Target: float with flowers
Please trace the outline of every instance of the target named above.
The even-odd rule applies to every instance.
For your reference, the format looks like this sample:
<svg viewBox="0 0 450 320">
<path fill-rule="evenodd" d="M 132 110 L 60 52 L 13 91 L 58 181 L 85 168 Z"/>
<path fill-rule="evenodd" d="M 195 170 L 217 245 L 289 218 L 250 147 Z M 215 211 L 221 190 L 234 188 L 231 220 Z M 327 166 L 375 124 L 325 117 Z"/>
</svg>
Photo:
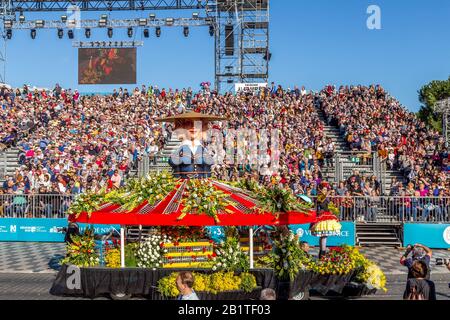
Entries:
<svg viewBox="0 0 450 320">
<path fill-rule="evenodd" d="M 172 299 L 176 294 L 173 281 L 176 273 L 181 270 L 196 270 L 198 280 L 197 288 L 204 298 L 219 299 L 254 299 L 262 288 L 276 288 L 280 297 L 293 299 L 310 287 L 325 286 L 326 292 L 333 289 L 341 293 L 346 284 L 354 280 L 377 289 L 384 288 L 383 278 L 373 264 L 366 261 L 352 249 L 345 247 L 340 249 L 322 250 L 319 260 L 309 256 L 299 248 L 299 240 L 288 229 L 287 225 L 311 223 L 313 233 L 323 239 L 339 231 L 340 225 L 337 219 L 322 202 L 326 203 L 326 194 L 319 206 L 294 195 L 290 189 L 276 184 L 266 187 L 251 179 L 243 179 L 231 184 L 211 179 L 210 165 L 201 145 L 194 152 L 190 145 L 195 145 L 195 132 L 176 152 L 171 163 L 174 172 L 166 171 L 127 181 L 126 185 L 118 189 L 80 195 L 69 208 L 69 221 L 93 224 L 121 224 L 120 246 L 108 248 L 104 259 L 100 259 L 89 228 L 83 235 L 74 237 L 67 247 L 67 256 L 50 292 L 56 295 L 81 295 L 93 298 L 100 295 L 109 294 L 116 298 L 126 298 L 133 294 L 155 299 Z M 202 125 L 223 118 L 192 112 L 161 120 L 175 122 L 177 126 L 192 131 L 194 121 L 200 121 Z M 125 231 L 126 226 L 149 227 L 148 233 L 137 242 L 126 242 Z M 68 288 L 67 283 L 72 271 L 71 264 L 81 267 L 81 285 Z M 265 239 L 267 243 L 257 243 L 262 249 L 255 260 L 254 226 L 259 226 L 266 237 L 256 235 L 259 240 Z M 211 227 L 218 228 L 224 234 L 220 241 L 214 241 L 210 231 Z M 248 232 L 247 244 L 243 242 L 243 232 Z"/>
</svg>

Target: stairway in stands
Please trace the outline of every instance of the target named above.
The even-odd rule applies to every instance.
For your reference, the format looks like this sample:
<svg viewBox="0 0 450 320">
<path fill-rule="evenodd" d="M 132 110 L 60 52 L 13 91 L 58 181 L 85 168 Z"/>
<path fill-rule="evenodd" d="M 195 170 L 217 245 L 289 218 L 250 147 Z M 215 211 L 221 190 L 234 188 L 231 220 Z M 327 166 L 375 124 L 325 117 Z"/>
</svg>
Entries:
<svg viewBox="0 0 450 320">
<path fill-rule="evenodd" d="M 401 235 L 401 224 L 377 223 L 356 223 L 356 244 L 359 246 L 385 246 L 400 247 L 402 246 Z"/>
<path fill-rule="evenodd" d="M 14 174 L 16 169 L 18 169 L 20 166 L 18 162 L 18 155 L 19 151 L 18 148 L 14 147 L 13 148 L 9 148 L 1 152 L 0 153 L 0 182 L 4 181 L 6 175 L 10 176 Z"/>
<path fill-rule="evenodd" d="M 162 149 L 156 165 L 150 165 L 149 169 L 152 171 L 171 170 L 170 166 L 167 161 L 168 159 L 176 149 L 180 146 L 181 142 L 180 140 L 174 137 L 172 137 L 166 144 L 163 149 Z"/>
<path fill-rule="evenodd" d="M 333 126 L 327 125 L 326 117 L 323 111 L 319 108 L 316 109 L 318 117 L 322 122 L 324 127 L 324 133 L 327 138 L 331 138 L 335 145 L 335 152 L 339 154 L 346 151 L 350 151 L 344 139 L 340 136 L 339 129 Z M 330 182 L 335 182 L 335 166 L 331 167 L 323 167 L 322 170 L 323 178 Z"/>
</svg>

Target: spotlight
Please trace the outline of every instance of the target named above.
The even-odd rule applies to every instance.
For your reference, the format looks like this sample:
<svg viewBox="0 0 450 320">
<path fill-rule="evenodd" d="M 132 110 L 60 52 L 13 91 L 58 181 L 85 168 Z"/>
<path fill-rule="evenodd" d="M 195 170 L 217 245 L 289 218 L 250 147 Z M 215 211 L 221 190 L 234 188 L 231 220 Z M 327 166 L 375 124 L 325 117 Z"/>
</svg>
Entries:
<svg viewBox="0 0 450 320">
<path fill-rule="evenodd" d="M 31 38 L 34 39 L 36 38 L 36 29 L 31 29 Z"/>
<path fill-rule="evenodd" d="M 108 37 L 111 38 L 112 38 L 113 34 L 113 29 L 109 27 L 107 33 Z"/>
<path fill-rule="evenodd" d="M 174 23 L 174 19 L 172 18 L 166 18 L 166 25 L 169 26 L 173 26 Z"/>
<path fill-rule="evenodd" d="M 61 21 L 64 23 L 68 22 L 67 21 L 67 15 L 62 15 L 61 17 Z"/>
<path fill-rule="evenodd" d="M 146 26 L 147 24 L 147 19 L 143 18 L 140 18 L 138 21 L 139 26 Z"/>
<path fill-rule="evenodd" d="M 212 25 L 210 25 L 209 28 L 209 33 L 211 37 L 214 36 L 215 32 L 214 26 Z"/>
<path fill-rule="evenodd" d="M 38 28 L 43 28 L 45 23 L 44 20 L 36 20 L 35 23 L 35 27 Z"/>
<path fill-rule="evenodd" d="M 57 34 L 59 39 L 62 39 L 64 34 L 63 29 L 59 28 L 58 29 Z"/>
<path fill-rule="evenodd" d="M 143 33 L 145 38 L 149 38 L 149 28 L 148 30 L 147 28 L 143 30 Z"/>
<path fill-rule="evenodd" d="M 156 36 L 159 38 L 161 35 L 161 27 L 156 27 L 156 31 L 154 32 L 156 32 Z"/>
<path fill-rule="evenodd" d="M 106 14 L 105 14 L 101 15 L 101 16 L 99 20 L 99 27 L 106 27 L 107 23 L 108 17 Z"/>
<path fill-rule="evenodd" d="M 8 19 L 9 20 L 5 20 L 4 23 L 4 27 L 5 29 L 9 29 L 12 28 L 13 24 L 13 21 Z"/>
<path fill-rule="evenodd" d="M 132 38 L 133 34 L 133 28 L 131 27 L 130 26 L 127 30 L 127 34 L 129 38 Z"/>
<path fill-rule="evenodd" d="M 12 30 L 11 29 L 7 29 L 6 33 L 7 39 L 11 39 L 12 37 Z"/>
<path fill-rule="evenodd" d="M 85 30 L 85 34 L 86 38 L 90 38 L 91 34 L 91 29 L 90 28 L 86 28 Z"/>
<path fill-rule="evenodd" d="M 198 19 L 199 17 L 199 13 L 198 12 L 194 12 L 192 15 L 193 19 Z"/>
<path fill-rule="evenodd" d="M 73 30 L 68 30 L 68 37 L 69 39 L 73 39 L 74 38 L 74 34 Z"/>
<path fill-rule="evenodd" d="M 185 26 L 183 29 L 183 33 L 185 37 L 188 37 L 189 35 L 189 27 Z"/>
<path fill-rule="evenodd" d="M 21 23 L 25 22 L 25 17 L 22 12 L 19 17 L 19 22 Z"/>
<path fill-rule="evenodd" d="M 154 14 L 150 14 L 149 16 L 150 20 L 154 21 L 156 19 L 156 15 Z"/>
</svg>

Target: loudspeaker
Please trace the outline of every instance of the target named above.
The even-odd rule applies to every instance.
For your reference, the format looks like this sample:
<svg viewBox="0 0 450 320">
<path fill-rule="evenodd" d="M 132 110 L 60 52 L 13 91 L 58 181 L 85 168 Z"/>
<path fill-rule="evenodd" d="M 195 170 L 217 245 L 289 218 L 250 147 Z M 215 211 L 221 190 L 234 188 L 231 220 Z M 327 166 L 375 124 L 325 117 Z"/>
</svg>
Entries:
<svg viewBox="0 0 450 320">
<path fill-rule="evenodd" d="M 233 25 L 226 25 L 225 28 L 225 55 L 229 56 L 233 56 L 234 54 L 234 36 Z"/>
</svg>

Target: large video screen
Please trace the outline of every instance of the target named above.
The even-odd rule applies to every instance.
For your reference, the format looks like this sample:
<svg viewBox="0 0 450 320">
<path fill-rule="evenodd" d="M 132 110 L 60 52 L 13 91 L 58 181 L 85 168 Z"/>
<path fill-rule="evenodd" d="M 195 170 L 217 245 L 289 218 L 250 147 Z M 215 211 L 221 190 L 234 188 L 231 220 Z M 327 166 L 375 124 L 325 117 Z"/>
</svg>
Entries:
<svg viewBox="0 0 450 320">
<path fill-rule="evenodd" d="M 136 48 L 80 48 L 78 51 L 78 84 L 136 84 Z"/>
</svg>

